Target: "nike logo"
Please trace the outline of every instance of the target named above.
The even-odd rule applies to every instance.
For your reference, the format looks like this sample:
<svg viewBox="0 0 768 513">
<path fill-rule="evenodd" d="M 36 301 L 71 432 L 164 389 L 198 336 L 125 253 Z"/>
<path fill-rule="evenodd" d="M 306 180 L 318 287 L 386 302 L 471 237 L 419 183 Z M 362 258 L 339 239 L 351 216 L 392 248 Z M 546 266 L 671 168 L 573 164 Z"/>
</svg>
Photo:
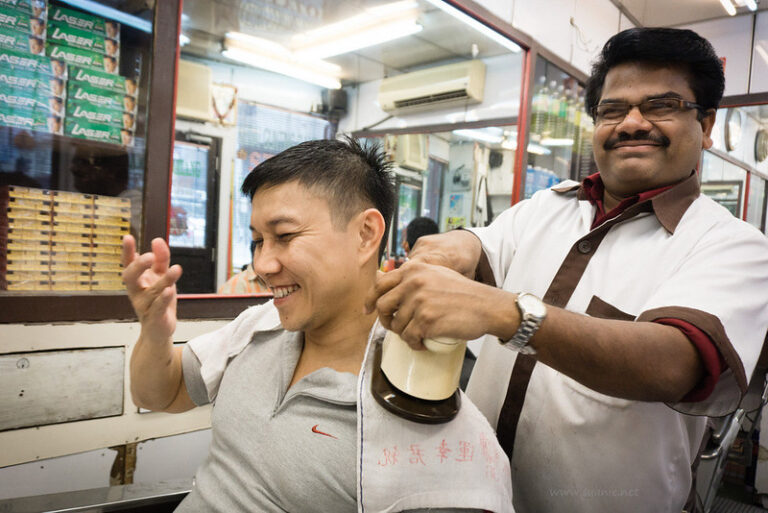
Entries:
<svg viewBox="0 0 768 513">
<path fill-rule="evenodd" d="M 315 424 L 311 429 L 313 433 L 315 433 L 327 436 L 332 438 L 337 439 L 337 437 L 328 433 L 323 432 L 318 430 L 317 428 L 319 424 Z"/>
</svg>

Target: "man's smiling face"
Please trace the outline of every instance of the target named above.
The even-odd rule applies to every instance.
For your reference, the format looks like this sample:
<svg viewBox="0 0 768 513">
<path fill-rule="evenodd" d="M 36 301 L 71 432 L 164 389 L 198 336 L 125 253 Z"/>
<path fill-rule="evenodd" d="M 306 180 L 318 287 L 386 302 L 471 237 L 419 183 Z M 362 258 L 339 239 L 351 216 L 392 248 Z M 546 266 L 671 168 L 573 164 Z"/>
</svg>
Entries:
<svg viewBox="0 0 768 513">
<path fill-rule="evenodd" d="M 650 122 L 644 118 L 636 106 L 621 121 L 609 123 L 597 121 L 593 140 L 595 159 L 607 192 L 615 197 L 628 197 L 640 192 L 679 182 L 688 176 L 697 165 L 702 149 L 711 147 L 712 142 L 709 137 L 714 121 L 714 113 L 708 113 L 699 121 L 696 109 L 680 111 L 661 121 Z M 697 100 L 689 84 L 689 74 L 683 69 L 639 62 L 629 62 L 615 66 L 607 73 L 599 103 L 612 102 L 626 102 L 630 104 L 638 104 L 648 99 L 662 97 L 674 97 L 693 102 Z"/>
<path fill-rule="evenodd" d="M 351 223 L 346 230 L 334 223 L 327 199 L 296 182 L 290 182 L 260 189 L 252 197 L 251 229 L 255 247 L 253 261 L 254 271 L 264 279 L 275 296 L 274 304 L 277 308 L 284 328 L 290 331 L 311 331 L 335 324 L 352 310 L 356 313 L 360 310 L 358 285 L 360 281 L 359 240 Z"/>
</svg>

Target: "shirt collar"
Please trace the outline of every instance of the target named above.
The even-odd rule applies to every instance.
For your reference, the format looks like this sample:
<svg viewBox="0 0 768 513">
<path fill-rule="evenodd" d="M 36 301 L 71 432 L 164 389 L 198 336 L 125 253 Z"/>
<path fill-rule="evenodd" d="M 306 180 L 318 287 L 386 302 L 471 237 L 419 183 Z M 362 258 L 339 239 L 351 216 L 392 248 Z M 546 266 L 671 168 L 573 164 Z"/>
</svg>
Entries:
<svg viewBox="0 0 768 513">
<path fill-rule="evenodd" d="M 639 204 L 650 200 L 653 210 L 660 223 L 669 233 L 673 233 L 685 212 L 700 194 L 700 187 L 697 173 L 693 171 L 689 177 L 661 192 L 654 190 L 645 191 L 639 194 Z M 598 191 L 602 200 L 602 182 L 598 172 L 585 178 L 580 185 L 572 185 L 568 187 L 552 188 L 556 192 L 562 193 L 578 189 L 577 195 L 578 199 L 584 201 L 589 201 L 594 204 L 593 197 Z"/>
</svg>

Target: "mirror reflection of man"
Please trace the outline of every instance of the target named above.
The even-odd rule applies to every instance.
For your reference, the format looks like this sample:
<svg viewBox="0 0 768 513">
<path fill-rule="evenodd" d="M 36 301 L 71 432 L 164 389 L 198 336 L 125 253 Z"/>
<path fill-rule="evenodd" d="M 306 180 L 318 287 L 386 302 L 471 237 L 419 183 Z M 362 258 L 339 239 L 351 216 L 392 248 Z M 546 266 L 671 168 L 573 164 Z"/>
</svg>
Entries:
<svg viewBox="0 0 768 513">
<path fill-rule="evenodd" d="M 401 268 L 381 276 L 367 307 L 377 307 L 383 323 L 418 348 L 425 337 L 444 336 L 473 339 L 489 333 L 470 379 L 468 394 L 494 425 L 514 467 L 514 501 L 517 512 L 578 513 L 697 511 L 695 467 L 709 417 L 733 412 L 747 388 L 768 327 L 768 238 L 701 193 L 696 168 L 703 150 L 713 145 L 710 136 L 724 88 L 723 65 L 711 45 L 691 30 L 636 28 L 614 35 L 603 48 L 586 87 L 586 106 L 595 123 L 594 154 L 599 172 L 581 182 L 564 182 L 506 210 L 488 227 L 423 237 Z M 491 285 L 472 281 L 478 275 Z"/>
<path fill-rule="evenodd" d="M 142 327 L 130 364 L 133 401 L 147 409 L 181 412 L 213 402 L 211 455 L 196 473 L 195 486 L 176 511 L 286 511 L 357 512 L 358 489 L 371 489 L 367 479 L 376 479 L 380 449 L 368 461 L 357 449 L 367 443 L 372 425 L 358 424 L 358 409 L 370 404 L 386 415 L 377 421 L 409 435 L 412 451 L 429 434 L 449 437 L 452 429 L 461 429 L 466 440 L 485 440 L 484 450 L 490 459 L 501 463 L 497 481 L 484 477 L 485 463 L 478 455 L 479 471 L 470 469 L 470 462 L 435 464 L 429 471 L 411 475 L 405 467 L 377 485 L 394 487 L 372 511 L 413 511 L 414 498 L 398 494 L 401 483 L 396 477 L 418 482 L 420 508 L 445 507 L 462 496 L 464 508 L 512 512 L 508 462 L 479 411 L 463 408 L 453 423 L 439 426 L 413 425 L 384 411 L 371 397 L 370 386 L 360 387 L 357 379 L 367 350 L 384 335 L 375 326 L 376 314 L 363 314 L 364 297 L 374 283 L 394 205 L 394 189 L 390 165 L 380 150 L 362 148 L 355 140 L 303 142 L 254 167 L 241 188 L 252 199 L 251 230 L 254 243 L 253 269 L 267 281 L 275 300 L 248 309 L 226 327 L 190 341 L 183 348 L 172 345 L 176 319 L 176 282 L 182 273 L 179 265 L 171 265 L 168 245 L 161 239 L 152 240 L 152 252 L 138 255 L 133 238 L 126 237 L 123 244 L 124 282 Z"/>
</svg>

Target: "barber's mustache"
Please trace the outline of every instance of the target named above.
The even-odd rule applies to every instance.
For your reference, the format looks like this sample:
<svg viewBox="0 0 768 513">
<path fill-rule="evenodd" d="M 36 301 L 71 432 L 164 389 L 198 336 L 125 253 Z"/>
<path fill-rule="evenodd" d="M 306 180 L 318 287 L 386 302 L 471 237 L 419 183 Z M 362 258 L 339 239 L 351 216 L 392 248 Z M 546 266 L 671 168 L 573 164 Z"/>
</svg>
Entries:
<svg viewBox="0 0 768 513">
<path fill-rule="evenodd" d="M 665 147 L 669 146 L 671 142 L 669 138 L 663 135 L 654 135 L 647 132 L 637 132 L 633 134 L 622 133 L 610 138 L 602 145 L 605 150 L 612 150 L 617 144 L 628 141 L 641 141 Z"/>
</svg>

